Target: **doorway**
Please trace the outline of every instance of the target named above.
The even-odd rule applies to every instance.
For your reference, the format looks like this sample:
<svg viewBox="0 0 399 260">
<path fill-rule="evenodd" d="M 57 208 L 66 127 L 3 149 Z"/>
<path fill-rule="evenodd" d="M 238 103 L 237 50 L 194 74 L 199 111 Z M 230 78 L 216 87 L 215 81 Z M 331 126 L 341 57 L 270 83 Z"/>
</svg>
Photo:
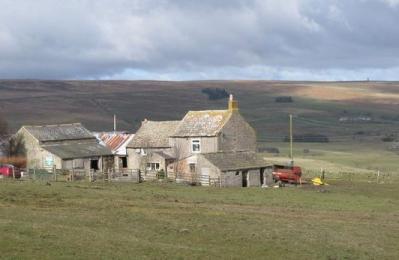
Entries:
<svg viewBox="0 0 399 260">
<path fill-rule="evenodd" d="M 242 171 L 242 187 L 248 187 L 248 171 Z"/>
<path fill-rule="evenodd" d="M 98 159 L 94 159 L 96 160 L 91 160 L 90 163 L 90 169 L 97 170 L 99 170 L 98 163 Z"/>
<path fill-rule="evenodd" d="M 127 157 L 120 157 L 120 167 L 121 165 L 123 169 L 128 168 L 127 163 Z"/>
<path fill-rule="evenodd" d="M 265 183 L 264 174 L 265 169 L 263 168 L 261 168 L 260 171 L 260 181 L 262 187 Z"/>
</svg>

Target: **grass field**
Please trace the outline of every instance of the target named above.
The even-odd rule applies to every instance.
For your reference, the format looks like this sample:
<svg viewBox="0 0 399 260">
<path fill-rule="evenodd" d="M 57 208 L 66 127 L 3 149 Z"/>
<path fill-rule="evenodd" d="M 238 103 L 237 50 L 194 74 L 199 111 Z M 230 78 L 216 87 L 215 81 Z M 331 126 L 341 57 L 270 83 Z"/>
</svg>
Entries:
<svg viewBox="0 0 399 260">
<path fill-rule="evenodd" d="M 379 142 L 359 142 L 353 141 L 349 143 L 342 142 L 324 143 L 294 143 L 293 150 L 295 164 L 300 165 L 303 169 L 305 178 L 310 178 L 320 174 L 322 168 L 328 177 L 349 180 L 354 178 L 358 181 L 375 181 L 379 172 L 382 181 L 399 183 L 398 159 L 399 157 L 398 153 L 387 150 L 388 144 Z M 289 143 L 269 142 L 264 144 L 267 147 L 271 147 L 278 148 L 280 154 L 275 154 L 265 153 L 265 157 L 274 162 L 281 162 L 285 163 L 289 161 Z"/>
<path fill-rule="evenodd" d="M 107 259 L 111 258 L 138 259 L 202 259 L 206 258 L 221 259 L 399 259 L 399 196 L 397 186 L 388 184 L 334 182 L 322 188 L 310 187 L 276 189 L 240 188 L 222 189 L 184 186 L 168 183 L 123 184 L 93 183 L 53 183 L 49 186 L 42 183 L 0 181 L 0 232 L 1 258 L 10 259 Z"/>
</svg>

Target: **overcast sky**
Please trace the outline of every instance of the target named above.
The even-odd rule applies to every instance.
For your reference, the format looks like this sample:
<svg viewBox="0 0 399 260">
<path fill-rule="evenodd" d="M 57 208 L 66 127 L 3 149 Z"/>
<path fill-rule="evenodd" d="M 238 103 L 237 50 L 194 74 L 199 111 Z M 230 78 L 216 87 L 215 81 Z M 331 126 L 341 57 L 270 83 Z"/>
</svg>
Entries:
<svg viewBox="0 0 399 260">
<path fill-rule="evenodd" d="M 147 79 L 170 80 L 220 79 L 341 80 L 399 80 L 399 0 L 66 0 L 0 0 L 0 78 L 83 79 Z"/>
</svg>

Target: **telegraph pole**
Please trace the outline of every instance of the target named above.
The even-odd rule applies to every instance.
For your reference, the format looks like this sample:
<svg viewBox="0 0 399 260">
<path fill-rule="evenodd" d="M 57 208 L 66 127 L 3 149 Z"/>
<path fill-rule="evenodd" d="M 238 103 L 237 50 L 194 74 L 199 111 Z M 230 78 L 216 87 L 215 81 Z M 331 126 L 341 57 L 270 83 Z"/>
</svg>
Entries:
<svg viewBox="0 0 399 260">
<path fill-rule="evenodd" d="M 114 132 L 116 132 L 116 116 L 114 113 Z"/>
<path fill-rule="evenodd" d="M 291 165 L 293 165 L 293 133 L 292 118 L 292 114 L 290 114 L 289 117 L 289 124 L 290 140 L 290 155 Z"/>
</svg>

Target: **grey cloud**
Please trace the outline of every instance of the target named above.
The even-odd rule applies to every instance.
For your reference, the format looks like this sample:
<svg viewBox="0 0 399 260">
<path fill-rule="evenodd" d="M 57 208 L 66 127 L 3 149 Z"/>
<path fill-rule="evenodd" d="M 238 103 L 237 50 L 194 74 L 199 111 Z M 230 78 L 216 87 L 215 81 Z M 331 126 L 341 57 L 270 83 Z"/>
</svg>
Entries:
<svg viewBox="0 0 399 260">
<path fill-rule="evenodd" d="M 63 1 L 41 0 L 0 0 L 0 78 L 108 78 L 118 77 L 135 78 L 163 76 L 173 79 L 187 78 L 245 78 L 264 77 L 279 78 L 283 77 L 310 78 L 317 73 L 327 79 L 334 79 L 346 74 L 348 78 L 369 74 L 384 78 L 391 78 L 399 65 L 399 35 L 397 27 L 399 23 L 399 0 L 284 0 L 222 0 L 218 1 L 170 0 L 77 0 Z"/>
</svg>

